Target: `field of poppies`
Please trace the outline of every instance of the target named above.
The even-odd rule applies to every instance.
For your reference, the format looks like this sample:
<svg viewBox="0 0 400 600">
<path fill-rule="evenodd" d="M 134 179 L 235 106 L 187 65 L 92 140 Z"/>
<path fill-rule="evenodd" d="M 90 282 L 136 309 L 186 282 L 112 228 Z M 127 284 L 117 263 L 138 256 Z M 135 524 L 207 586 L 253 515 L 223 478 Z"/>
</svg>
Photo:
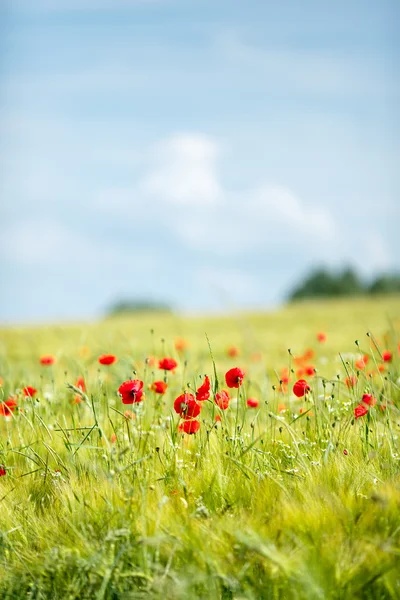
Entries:
<svg viewBox="0 0 400 600">
<path fill-rule="evenodd" d="M 0 351 L 0 547 L 2 566 L 0 597 L 5 599 L 104 600 L 151 598 L 176 599 L 377 599 L 400 598 L 400 299 L 386 298 L 298 304 L 274 313 L 202 318 L 152 315 L 108 319 L 98 324 L 2 329 Z"/>
</svg>

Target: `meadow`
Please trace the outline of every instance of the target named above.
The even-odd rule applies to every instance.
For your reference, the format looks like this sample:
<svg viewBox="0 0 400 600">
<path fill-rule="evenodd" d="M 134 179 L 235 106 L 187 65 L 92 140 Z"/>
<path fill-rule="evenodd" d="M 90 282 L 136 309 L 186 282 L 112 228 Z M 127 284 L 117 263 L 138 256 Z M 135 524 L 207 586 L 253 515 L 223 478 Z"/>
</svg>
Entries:
<svg viewBox="0 0 400 600">
<path fill-rule="evenodd" d="M 0 349 L 0 547 L 2 570 L 0 593 L 2 599 L 106 600 L 151 598 L 174 599 L 383 599 L 400 597 L 400 300 L 388 297 L 290 305 L 274 313 L 200 317 L 150 314 L 108 319 L 99 323 L 2 329 Z"/>
</svg>

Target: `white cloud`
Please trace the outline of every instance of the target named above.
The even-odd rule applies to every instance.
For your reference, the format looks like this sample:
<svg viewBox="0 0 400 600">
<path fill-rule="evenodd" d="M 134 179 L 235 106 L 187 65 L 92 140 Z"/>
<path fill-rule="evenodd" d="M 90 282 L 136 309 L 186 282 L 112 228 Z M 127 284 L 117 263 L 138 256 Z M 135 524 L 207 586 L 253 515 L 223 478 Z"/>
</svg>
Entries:
<svg viewBox="0 0 400 600">
<path fill-rule="evenodd" d="M 307 205 L 289 189 L 283 186 L 266 184 L 261 186 L 254 192 L 253 211 L 258 211 L 265 216 L 268 221 L 283 227 L 289 227 L 300 233 L 312 232 L 317 238 L 325 239 L 332 239 L 335 232 L 335 224 L 332 216 L 328 210 L 324 207 Z"/>
<path fill-rule="evenodd" d="M 124 186 L 114 188 L 100 183 L 85 197 L 80 189 L 75 199 L 70 193 L 68 203 L 89 201 L 90 215 L 96 217 L 90 237 L 84 234 L 80 221 L 76 232 L 71 224 L 63 223 L 62 211 L 55 219 L 44 216 L 45 207 L 51 208 L 58 185 L 56 180 L 43 181 L 43 171 L 32 166 L 27 193 L 31 199 L 44 193 L 47 199 L 42 205 L 42 218 L 26 217 L 21 221 L 16 220 L 4 229 L 1 245 L 11 264 L 32 270 L 57 266 L 77 272 L 96 271 L 105 266 L 130 271 L 132 257 L 140 250 L 140 257 L 155 255 L 154 270 L 161 262 L 165 252 L 171 252 L 184 265 L 191 264 L 193 285 L 203 282 L 211 297 L 220 297 L 225 304 L 230 290 L 236 290 L 233 300 L 239 304 L 263 297 L 263 273 L 277 268 L 283 278 L 289 264 L 308 265 L 312 262 L 331 264 L 351 261 L 363 268 L 367 263 L 369 269 L 386 268 L 392 264 L 386 242 L 373 225 L 357 244 L 357 231 L 354 227 L 352 237 L 342 222 L 337 222 L 323 198 L 319 204 L 299 194 L 289 186 L 256 178 L 257 168 L 249 181 L 233 191 L 225 181 L 224 172 L 220 166 L 225 157 L 218 139 L 198 132 L 177 133 L 151 146 L 142 146 L 139 157 L 136 146 L 132 149 L 133 172 Z M 158 232 L 156 245 L 147 250 L 143 247 Z M 127 235 L 129 224 L 134 228 L 134 236 Z M 134 183 L 134 174 L 146 173 Z M 105 231 L 109 241 L 105 243 Z"/>
<path fill-rule="evenodd" d="M 159 219 L 164 229 L 178 238 L 189 248 L 206 249 L 218 256 L 234 256 L 268 247 L 273 248 L 300 243 L 307 249 L 316 243 L 332 243 L 338 231 L 333 216 L 326 206 L 311 204 L 300 197 L 287 186 L 262 182 L 234 192 L 224 185 L 219 167 L 220 145 L 216 139 L 200 133 L 193 132 L 183 134 L 177 133 L 156 145 L 153 152 L 149 154 L 147 174 L 136 186 L 103 190 L 95 196 L 94 207 L 115 216 L 124 214 L 127 219 L 130 215 L 143 224 L 150 221 L 154 224 Z"/>
<path fill-rule="evenodd" d="M 194 133 L 176 134 L 157 146 L 154 156 L 156 162 L 148 174 L 141 183 L 140 190 L 143 194 L 176 204 L 185 205 L 211 205 L 219 202 L 224 194 L 219 182 L 216 162 L 219 152 L 218 144 L 211 138 L 202 134 Z"/>
<path fill-rule="evenodd" d="M 140 184 L 137 192 L 132 192 L 131 196 L 146 198 L 153 206 L 166 202 L 172 205 L 171 226 L 186 244 L 201 248 L 207 243 L 218 255 L 235 254 L 261 244 L 273 245 L 278 231 L 281 244 L 292 239 L 306 240 L 312 236 L 313 240 L 330 241 L 335 237 L 336 228 L 333 216 L 325 206 L 313 206 L 303 200 L 286 186 L 262 183 L 239 192 L 233 192 L 224 186 L 218 164 L 220 146 L 216 140 L 198 133 L 175 134 L 157 146 L 154 164 L 150 165 L 148 174 Z M 126 190 L 121 196 L 127 200 Z"/>
</svg>

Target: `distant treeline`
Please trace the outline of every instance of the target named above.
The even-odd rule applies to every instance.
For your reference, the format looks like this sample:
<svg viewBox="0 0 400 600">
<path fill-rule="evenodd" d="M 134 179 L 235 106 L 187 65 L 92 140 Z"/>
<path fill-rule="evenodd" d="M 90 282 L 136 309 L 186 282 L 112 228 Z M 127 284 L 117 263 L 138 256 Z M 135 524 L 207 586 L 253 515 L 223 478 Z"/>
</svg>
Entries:
<svg viewBox="0 0 400 600">
<path fill-rule="evenodd" d="M 111 316 L 129 314 L 136 313 L 153 312 L 168 313 L 172 312 L 171 307 L 166 303 L 148 300 L 121 300 L 123 301 L 118 301 L 111 305 L 107 311 L 107 316 Z"/>
<path fill-rule="evenodd" d="M 337 273 L 321 268 L 311 273 L 308 277 L 292 290 L 288 297 L 289 301 L 299 300 L 309 298 L 350 296 L 388 294 L 400 293 L 400 274 L 381 274 L 369 282 L 365 282 L 352 268 L 347 268 Z"/>
</svg>

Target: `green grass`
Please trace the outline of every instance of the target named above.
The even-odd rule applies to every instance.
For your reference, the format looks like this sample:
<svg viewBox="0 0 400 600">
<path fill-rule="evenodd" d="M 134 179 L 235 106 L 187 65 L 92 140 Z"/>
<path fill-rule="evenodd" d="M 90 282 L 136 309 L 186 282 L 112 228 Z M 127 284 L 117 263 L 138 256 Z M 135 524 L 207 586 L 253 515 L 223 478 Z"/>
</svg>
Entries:
<svg viewBox="0 0 400 600">
<path fill-rule="evenodd" d="M 12 599 L 193 599 L 383 599 L 400 597 L 400 403 L 399 354 L 400 304 L 398 298 L 298 304 L 273 314 L 253 314 L 219 318 L 182 318 L 158 315 L 117 318 L 96 324 L 2 330 L 1 335 L 0 368 L 2 400 L 15 396 L 19 407 L 10 418 L 0 417 L 0 463 L 6 466 L 6 475 L 0 478 L 0 551 L 2 566 L 0 597 Z M 203 404 L 200 430 L 193 436 L 178 432 L 179 417 L 173 410 L 173 401 L 181 392 L 199 387 L 205 374 L 225 389 L 224 372 L 237 365 L 247 372 L 237 400 L 234 391 L 229 409 L 221 412 L 211 399 Z M 307 376 L 312 392 L 300 400 L 291 394 L 298 366 L 295 360 L 308 348 L 314 349 L 315 376 Z M 146 362 L 148 356 L 174 356 L 180 365 L 174 374 L 167 374 L 168 392 L 160 399 L 147 386 L 165 374 Z M 124 406 L 116 391 L 123 381 L 133 378 L 143 379 L 147 396 L 141 404 Z M 365 416 L 355 420 L 353 412 L 366 391 L 378 399 Z M 71 403 L 77 393 L 66 384 L 74 384 L 79 375 L 85 378 L 87 392 L 80 404 Z M 102 353 L 115 353 L 119 362 L 108 367 L 99 365 L 96 358 Z M 287 391 L 280 391 L 279 373 L 286 367 L 293 370 Z M 38 363 L 41 354 L 55 354 L 56 365 L 46 368 Z M 362 354 L 370 356 L 366 370 L 357 371 L 354 361 Z M 174 348 L 175 337 L 183 337 L 190 344 L 180 355 Z M 378 371 L 383 349 L 393 352 L 393 360 Z M 39 391 L 34 399 L 24 398 L 22 389 L 29 384 Z M 229 358 L 225 350 L 234 344 L 240 351 L 238 358 Z M 258 397 L 259 408 L 247 408 L 246 397 Z M 318 330 L 328 334 L 325 344 L 315 341 Z M 358 380 L 351 389 L 343 381 L 354 374 Z M 123 416 L 127 408 L 134 412 L 135 420 Z"/>
</svg>

